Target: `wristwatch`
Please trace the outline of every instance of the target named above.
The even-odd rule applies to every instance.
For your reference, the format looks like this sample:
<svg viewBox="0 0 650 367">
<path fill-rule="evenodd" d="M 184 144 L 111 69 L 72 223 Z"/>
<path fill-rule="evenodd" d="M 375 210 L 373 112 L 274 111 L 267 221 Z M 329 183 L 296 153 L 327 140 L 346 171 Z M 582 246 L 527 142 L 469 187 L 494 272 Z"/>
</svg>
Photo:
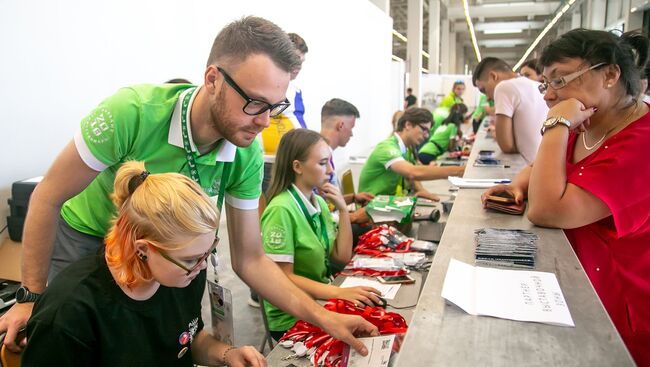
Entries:
<svg viewBox="0 0 650 367">
<path fill-rule="evenodd" d="M 17 304 L 18 303 L 24 303 L 35 302 L 40 296 L 40 294 L 34 293 L 29 291 L 27 287 L 23 286 L 22 286 L 16 291 L 16 295 L 15 295 Z"/>
<path fill-rule="evenodd" d="M 571 126 L 571 122 L 563 117 L 549 117 L 549 118 L 545 120 L 542 126 L 540 131 L 541 135 L 544 135 L 545 131 L 558 125 L 559 124 L 565 125 L 569 130 Z"/>
</svg>

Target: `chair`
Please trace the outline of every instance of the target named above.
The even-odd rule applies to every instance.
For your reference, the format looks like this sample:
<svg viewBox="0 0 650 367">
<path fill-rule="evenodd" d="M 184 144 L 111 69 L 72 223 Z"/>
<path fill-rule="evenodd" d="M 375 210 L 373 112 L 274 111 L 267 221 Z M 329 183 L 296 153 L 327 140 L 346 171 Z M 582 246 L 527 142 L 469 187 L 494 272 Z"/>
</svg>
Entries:
<svg viewBox="0 0 650 367">
<path fill-rule="evenodd" d="M 9 350 L 4 344 L 4 340 L 5 334 L 0 335 L 0 367 L 21 367 L 21 353 L 16 353 Z"/>
<path fill-rule="evenodd" d="M 261 314 L 264 326 L 265 334 L 259 349 L 259 352 L 263 354 L 267 343 L 270 349 L 268 350 L 273 350 L 274 346 L 274 340 L 270 333 L 268 324 L 268 320 L 265 313 L 264 308 L 264 300 L 259 294 L 258 296 Z"/>
<path fill-rule="evenodd" d="M 343 195 L 352 194 L 356 193 L 355 192 L 354 183 L 351 169 L 348 169 L 342 174 L 340 183 L 341 187 L 341 191 Z"/>
</svg>

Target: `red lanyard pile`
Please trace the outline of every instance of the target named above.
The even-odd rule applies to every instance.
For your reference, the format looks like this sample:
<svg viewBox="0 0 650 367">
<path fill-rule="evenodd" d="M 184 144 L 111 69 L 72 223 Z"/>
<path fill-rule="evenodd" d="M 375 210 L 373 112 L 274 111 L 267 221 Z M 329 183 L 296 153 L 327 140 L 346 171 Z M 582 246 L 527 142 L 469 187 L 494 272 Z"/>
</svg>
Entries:
<svg viewBox="0 0 650 367">
<path fill-rule="evenodd" d="M 286 348 L 291 348 L 298 357 L 308 355 L 314 366 L 337 367 L 341 365 L 344 343 L 330 336 L 319 328 L 299 319 L 292 328 L 288 330 L 280 340 L 280 344 Z M 324 307 L 330 311 L 344 314 L 357 315 L 362 317 L 377 327 L 381 335 L 392 334 L 405 334 L 408 327 L 403 317 L 397 313 L 387 312 L 383 308 L 366 306 L 358 307 L 349 301 L 338 299 L 331 299 Z M 393 351 L 398 353 L 400 345 L 397 338 L 393 346 Z"/>
<path fill-rule="evenodd" d="M 405 236 L 395 229 L 384 224 L 367 232 L 359 237 L 359 241 L 357 246 L 354 250 L 356 254 L 361 254 L 379 257 L 384 257 L 386 252 L 396 252 L 398 253 L 411 251 L 410 246 L 413 241 L 414 240 Z"/>
</svg>

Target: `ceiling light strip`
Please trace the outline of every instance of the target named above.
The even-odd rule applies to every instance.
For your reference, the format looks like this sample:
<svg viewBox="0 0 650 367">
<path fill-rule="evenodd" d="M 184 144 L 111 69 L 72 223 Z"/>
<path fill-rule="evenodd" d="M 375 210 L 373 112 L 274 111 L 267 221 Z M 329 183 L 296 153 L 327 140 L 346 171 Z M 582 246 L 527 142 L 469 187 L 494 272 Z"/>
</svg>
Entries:
<svg viewBox="0 0 650 367">
<path fill-rule="evenodd" d="M 526 51 L 522 57 L 513 68 L 513 71 L 516 71 L 527 59 L 530 54 L 535 48 L 541 40 L 546 34 L 557 22 L 571 6 L 576 0 L 570 0 L 564 4 L 551 20 L 534 41 Z"/>
<path fill-rule="evenodd" d="M 469 7 L 468 2 L 467 0 L 463 0 L 463 5 L 465 17 L 467 22 L 471 37 L 472 42 L 476 55 L 478 62 L 480 62 L 482 58 L 480 52 L 477 41 L 473 23 L 469 14 Z"/>
<path fill-rule="evenodd" d="M 392 32 L 392 34 L 404 42 L 407 42 L 407 38 L 403 35 L 397 31 L 393 29 Z"/>
</svg>

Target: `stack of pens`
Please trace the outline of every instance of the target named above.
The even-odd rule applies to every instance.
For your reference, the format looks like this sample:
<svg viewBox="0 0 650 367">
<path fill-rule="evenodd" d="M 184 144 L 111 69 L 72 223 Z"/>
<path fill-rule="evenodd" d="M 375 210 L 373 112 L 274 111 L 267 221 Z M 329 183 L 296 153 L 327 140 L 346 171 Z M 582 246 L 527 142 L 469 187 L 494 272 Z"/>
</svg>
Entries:
<svg viewBox="0 0 650 367">
<path fill-rule="evenodd" d="M 535 268 L 535 259 L 537 247 L 536 243 L 538 236 L 528 231 L 512 229 L 483 228 L 475 230 L 476 238 L 476 265 L 480 265 L 494 267 L 529 269 Z"/>
</svg>

